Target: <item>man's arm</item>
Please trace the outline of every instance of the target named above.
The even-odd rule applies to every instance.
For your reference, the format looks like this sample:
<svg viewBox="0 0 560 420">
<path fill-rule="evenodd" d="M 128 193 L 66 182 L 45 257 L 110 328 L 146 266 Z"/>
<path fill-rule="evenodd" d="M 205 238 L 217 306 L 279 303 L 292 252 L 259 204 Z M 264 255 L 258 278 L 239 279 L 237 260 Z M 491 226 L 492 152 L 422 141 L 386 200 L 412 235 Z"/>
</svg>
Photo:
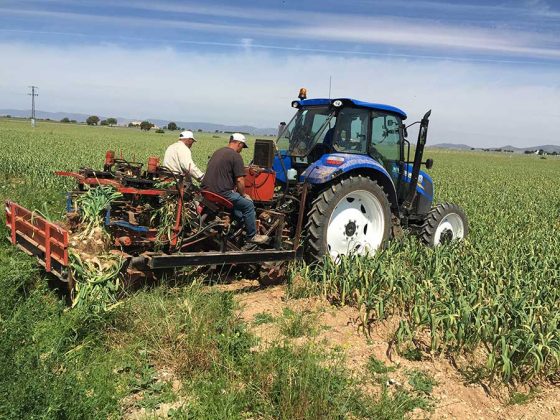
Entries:
<svg viewBox="0 0 560 420">
<path fill-rule="evenodd" d="M 204 174 L 196 165 L 193 160 L 191 150 L 187 147 L 181 149 L 182 150 L 180 158 L 180 162 L 183 173 L 188 173 L 199 181 L 202 178 Z"/>
<path fill-rule="evenodd" d="M 238 193 L 246 198 L 250 199 L 250 197 L 245 194 L 245 170 L 243 160 L 240 155 L 236 153 L 233 159 L 233 171 L 236 183 L 237 191 Z"/>
<path fill-rule="evenodd" d="M 190 168 L 190 172 L 193 177 L 200 181 L 204 176 L 204 174 L 196 165 L 193 160 Z"/>
<path fill-rule="evenodd" d="M 242 176 L 236 178 L 236 183 L 237 191 L 240 195 L 244 196 L 245 194 L 245 189 L 244 176 Z"/>
</svg>

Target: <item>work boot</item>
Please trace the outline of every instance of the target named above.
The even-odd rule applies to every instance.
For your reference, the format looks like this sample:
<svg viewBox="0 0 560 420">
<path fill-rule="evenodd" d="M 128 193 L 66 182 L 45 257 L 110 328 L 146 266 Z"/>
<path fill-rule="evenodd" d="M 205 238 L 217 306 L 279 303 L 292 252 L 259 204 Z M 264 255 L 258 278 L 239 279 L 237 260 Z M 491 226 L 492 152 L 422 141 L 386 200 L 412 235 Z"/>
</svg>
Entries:
<svg viewBox="0 0 560 420">
<path fill-rule="evenodd" d="M 266 235 L 255 234 L 252 238 L 247 239 L 247 243 L 259 244 L 263 244 L 267 242 L 269 239 L 270 238 Z"/>
</svg>

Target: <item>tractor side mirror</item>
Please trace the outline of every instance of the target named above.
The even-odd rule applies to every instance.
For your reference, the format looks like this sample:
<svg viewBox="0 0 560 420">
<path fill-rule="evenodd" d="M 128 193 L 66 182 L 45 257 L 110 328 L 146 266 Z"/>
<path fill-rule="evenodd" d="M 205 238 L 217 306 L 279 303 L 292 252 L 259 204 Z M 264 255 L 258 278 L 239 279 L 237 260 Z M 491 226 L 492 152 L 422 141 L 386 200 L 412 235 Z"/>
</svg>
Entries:
<svg viewBox="0 0 560 420">
<path fill-rule="evenodd" d="M 425 165 L 426 169 L 431 169 L 433 166 L 433 162 L 434 164 L 433 158 L 432 160 L 431 158 L 426 160 Z"/>
<path fill-rule="evenodd" d="M 278 137 L 280 137 L 284 131 L 286 127 L 286 123 L 284 122 L 280 122 L 278 128 L 277 138 Z"/>
</svg>

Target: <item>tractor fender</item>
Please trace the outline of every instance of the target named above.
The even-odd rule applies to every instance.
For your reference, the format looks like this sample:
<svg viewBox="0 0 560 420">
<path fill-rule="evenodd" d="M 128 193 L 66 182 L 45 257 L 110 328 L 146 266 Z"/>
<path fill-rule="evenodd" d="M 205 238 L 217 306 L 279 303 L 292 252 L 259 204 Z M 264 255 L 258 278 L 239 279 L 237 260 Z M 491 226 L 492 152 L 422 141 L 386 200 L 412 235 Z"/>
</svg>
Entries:
<svg viewBox="0 0 560 420">
<path fill-rule="evenodd" d="M 395 186 L 387 170 L 378 162 L 374 159 L 368 156 L 343 153 L 332 153 L 323 155 L 320 159 L 311 164 L 300 176 L 300 182 L 307 182 L 313 185 L 322 185 L 327 184 L 340 177 L 351 173 L 368 177 L 378 182 L 387 195 L 393 211 L 398 210 L 398 201 Z"/>
</svg>

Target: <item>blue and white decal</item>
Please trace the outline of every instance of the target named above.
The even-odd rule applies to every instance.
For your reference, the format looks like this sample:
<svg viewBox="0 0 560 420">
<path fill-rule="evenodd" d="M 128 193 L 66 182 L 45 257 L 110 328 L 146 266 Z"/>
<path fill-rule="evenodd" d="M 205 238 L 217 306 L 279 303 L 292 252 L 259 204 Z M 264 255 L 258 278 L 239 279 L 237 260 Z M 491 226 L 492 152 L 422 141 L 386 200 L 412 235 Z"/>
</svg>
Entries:
<svg viewBox="0 0 560 420">
<path fill-rule="evenodd" d="M 423 171 L 420 171 L 418 177 L 416 189 L 417 192 L 425 197 L 430 201 L 434 200 L 433 199 L 433 192 L 429 193 L 428 190 L 433 191 L 433 185 L 432 178 L 428 174 Z M 407 183 L 411 182 L 413 167 L 412 163 L 405 166 L 403 181 Z M 396 163 L 392 169 L 393 174 L 395 178 L 399 176 L 399 167 Z"/>
</svg>

